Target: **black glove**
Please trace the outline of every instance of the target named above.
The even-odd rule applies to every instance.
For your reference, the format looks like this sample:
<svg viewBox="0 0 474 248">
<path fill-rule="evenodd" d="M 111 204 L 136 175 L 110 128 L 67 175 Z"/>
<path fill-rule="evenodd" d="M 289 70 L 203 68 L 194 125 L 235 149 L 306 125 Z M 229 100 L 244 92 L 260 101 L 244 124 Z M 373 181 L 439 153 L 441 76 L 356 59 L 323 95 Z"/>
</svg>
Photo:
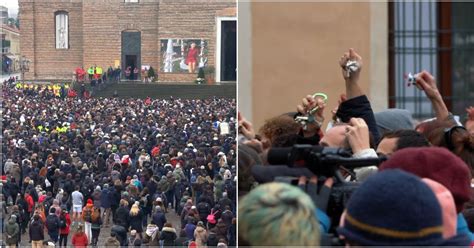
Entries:
<svg viewBox="0 0 474 248">
<path fill-rule="evenodd" d="M 331 189 L 334 182 L 333 178 L 328 178 L 323 185 L 319 187 L 319 193 L 318 188 L 317 177 L 315 176 L 310 179 L 308 184 L 306 177 L 300 177 L 299 179 L 298 186 L 309 195 L 313 202 L 321 211 L 326 212 L 327 210 L 329 198 L 331 193 Z"/>
</svg>

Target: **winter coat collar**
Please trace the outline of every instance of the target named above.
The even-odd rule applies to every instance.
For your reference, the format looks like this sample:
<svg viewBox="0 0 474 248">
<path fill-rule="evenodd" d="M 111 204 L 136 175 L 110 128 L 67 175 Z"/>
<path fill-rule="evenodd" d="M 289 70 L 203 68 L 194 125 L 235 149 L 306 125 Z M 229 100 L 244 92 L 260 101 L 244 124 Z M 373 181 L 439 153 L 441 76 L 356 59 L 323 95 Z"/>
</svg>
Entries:
<svg viewBox="0 0 474 248">
<path fill-rule="evenodd" d="M 165 232 L 171 232 L 176 233 L 176 230 L 174 228 L 168 227 L 163 227 L 162 231 Z"/>
</svg>

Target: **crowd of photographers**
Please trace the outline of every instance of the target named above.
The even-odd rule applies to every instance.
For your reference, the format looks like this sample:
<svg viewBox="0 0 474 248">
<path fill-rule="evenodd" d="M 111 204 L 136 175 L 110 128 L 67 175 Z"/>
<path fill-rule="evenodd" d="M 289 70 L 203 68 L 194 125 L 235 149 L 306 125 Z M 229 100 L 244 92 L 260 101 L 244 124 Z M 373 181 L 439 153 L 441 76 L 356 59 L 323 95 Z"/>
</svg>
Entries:
<svg viewBox="0 0 474 248">
<path fill-rule="evenodd" d="M 359 77 L 362 70 L 362 58 L 351 48 L 339 61 L 346 87 L 327 129 L 323 132 L 325 100 L 319 95 L 304 97 L 294 113 L 285 113 L 267 120 L 257 134 L 250 122 L 239 114 L 239 154 L 238 158 L 239 182 L 239 226 L 238 235 L 239 245 L 260 246 L 277 246 L 281 245 L 302 246 L 331 245 L 362 246 L 372 245 L 379 246 L 398 245 L 421 246 L 469 246 L 474 244 L 474 201 L 471 181 L 474 170 L 474 107 L 467 107 L 468 117 L 463 126 L 449 113 L 437 88 L 435 79 L 427 70 L 415 75 L 414 85 L 424 92 L 432 103 L 436 118 L 416 123 L 408 110 L 394 109 L 374 113 L 369 100 L 359 85 Z M 304 123 L 294 121 L 309 116 Z M 347 64 L 356 65 L 355 69 L 348 67 Z"/>
<path fill-rule="evenodd" d="M 39 247 L 51 243 L 61 246 L 72 245 L 76 247 L 99 246 L 115 247 L 124 246 L 183 246 L 194 244 L 198 247 L 235 245 L 236 235 L 236 153 L 235 128 L 236 100 L 218 98 L 202 100 L 167 99 L 155 100 L 150 99 L 88 98 L 57 96 L 47 91 L 34 88 L 17 88 L 5 81 L 2 88 L 3 97 L 2 122 L 2 174 L 0 202 L 2 211 L 1 219 L 3 243 L 12 248 L 17 245 Z M 111 228 L 105 240 L 98 240 L 101 230 Z M 181 221 L 173 222 L 174 217 Z"/>
</svg>

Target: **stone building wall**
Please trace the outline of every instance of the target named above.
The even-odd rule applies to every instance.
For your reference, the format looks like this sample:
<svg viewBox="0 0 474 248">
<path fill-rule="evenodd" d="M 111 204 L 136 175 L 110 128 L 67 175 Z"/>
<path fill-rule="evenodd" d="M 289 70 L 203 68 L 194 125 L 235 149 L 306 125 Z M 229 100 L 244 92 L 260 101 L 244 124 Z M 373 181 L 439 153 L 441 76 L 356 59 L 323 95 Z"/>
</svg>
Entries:
<svg viewBox="0 0 474 248">
<path fill-rule="evenodd" d="M 196 78 L 196 74 L 178 73 L 172 73 L 168 74 L 160 72 L 161 57 L 160 50 L 160 40 L 169 38 L 182 39 L 204 39 L 208 41 L 209 60 L 208 64 L 215 67 L 215 55 L 217 20 L 217 16 L 236 16 L 236 1 L 216 1 L 203 0 L 195 1 L 141 0 L 137 3 L 126 3 L 122 0 L 71 0 L 67 1 L 57 0 L 19 0 L 21 24 L 21 45 L 22 53 L 31 61 L 30 72 L 25 74 L 26 79 L 63 79 L 70 80 L 76 67 L 96 65 L 105 68 L 115 65 L 116 61 L 121 61 L 121 36 L 123 31 L 141 31 L 141 65 L 150 65 L 155 68 L 159 76 L 159 81 L 178 81 L 191 82 Z M 57 11 L 67 11 L 69 15 L 69 39 L 70 49 L 55 49 L 55 19 L 53 14 Z"/>
</svg>

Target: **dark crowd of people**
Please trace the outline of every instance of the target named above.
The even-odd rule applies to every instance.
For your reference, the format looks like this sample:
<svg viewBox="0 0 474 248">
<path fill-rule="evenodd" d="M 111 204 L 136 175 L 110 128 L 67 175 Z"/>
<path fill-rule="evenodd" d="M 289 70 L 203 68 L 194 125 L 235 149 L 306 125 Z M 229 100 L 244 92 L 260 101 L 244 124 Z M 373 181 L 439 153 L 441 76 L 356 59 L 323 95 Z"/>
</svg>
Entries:
<svg viewBox="0 0 474 248">
<path fill-rule="evenodd" d="M 363 60 L 352 48 L 339 59 L 346 90 L 340 97 L 339 105 L 332 110 L 333 117 L 325 131 L 321 127 L 326 124 L 323 115 L 326 104 L 324 94 L 307 95 L 296 108 L 297 112 L 285 113 L 267 120 L 257 132 L 249 121 L 239 114 L 238 161 L 239 178 L 238 245 L 259 246 L 366 246 L 452 246 L 471 247 L 474 243 L 474 204 L 472 177 L 474 170 L 474 107 L 466 106 L 467 118 L 459 120 L 449 112 L 437 87 L 436 79 L 426 70 L 415 75 L 412 84 L 424 93 L 431 102 L 436 117 L 428 120 L 414 120 L 411 113 L 404 109 L 390 109 L 374 113 L 370 101 L 359 84 L 359 77 L 363 70 Z M 269 165 L 282 158 L 295 159 L 276 165 Z M 349 152 L 334 149 L 321 151 L 322 147 L 329 148 L 342 148 Z M 358 167 L 350 166 L 350 161 L 359 161 Z M 305 145 L 316 146 L 310 152 Z"/>
<path fill-rule="evenodd" d="M 83 247 L 92 246 L 120 247 L 129 246 L 138 247 L 142 246 L 157 247 L 173 246 L 188 247 L 224 247 L 236 245 L 236 100 L 219 98 L 186 100 L 182 99 L 145 99 L 59 97 L 47 91 L 41 91 L 36 88 L 18 88 L 6 82 L 2 87 L 3 98 L 2 121 L 2 174 L 0 202 L 2 211 L 2 242 L 9 247 L 22 246 L 44 247 L 48 245 Z M 103 228 L 111 228 L 104 241 L 98 239 Z"/>
</svg>

